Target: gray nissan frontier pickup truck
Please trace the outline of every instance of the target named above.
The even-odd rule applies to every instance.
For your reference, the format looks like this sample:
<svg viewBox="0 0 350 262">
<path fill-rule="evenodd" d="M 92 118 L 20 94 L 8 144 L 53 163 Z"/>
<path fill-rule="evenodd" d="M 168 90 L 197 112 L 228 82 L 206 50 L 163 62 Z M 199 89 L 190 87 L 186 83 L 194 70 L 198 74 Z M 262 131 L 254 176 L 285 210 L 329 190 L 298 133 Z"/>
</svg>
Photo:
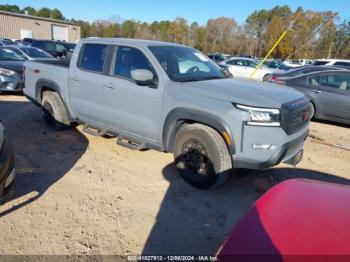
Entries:
<svg viewBox="0 0 350 262">
<path fill-rule="evenodd" d="M 222 183 L 228 176 L 233 168 L 266 169 L 282 162 L 295 165 L 302 160 L 304 142 L 308 134 L 310 115 L 310 101 L 305 95 L 291 88 L 247 80 L 225 79 L 220 68 L 201 52 L 193 48 L 177 44 L 154 41 L 113 38 L 88 38 L 79 42 L 74 51 L 70 62 L 62 61 L 53 61 L 39 62 L 29 61 L 25 63 L 25 95 L 34 103 L 42 108 L 45 122 L 55 130 L 65 129 L 75 123 L 83 124 L 85 132 L 99 136 L 109 135 L 117 136 L 117 143 L 135 150 L 150 149 L 173 153 L 176 165 L 182 177 L 193 186 L 203 189 Z"/>
</svg>

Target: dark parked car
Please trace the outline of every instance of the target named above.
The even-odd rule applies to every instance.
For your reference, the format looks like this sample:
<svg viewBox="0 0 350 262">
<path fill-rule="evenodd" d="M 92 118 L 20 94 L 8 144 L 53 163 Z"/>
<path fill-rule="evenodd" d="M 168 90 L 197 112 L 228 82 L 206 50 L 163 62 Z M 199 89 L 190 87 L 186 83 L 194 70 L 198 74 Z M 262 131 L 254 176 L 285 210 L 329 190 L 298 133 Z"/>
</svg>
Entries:
<svg viewBox="0 0 350 262">
<path fill-rule="evenodd" d="M 229 66 L 224 64 L 218 64 L 219 68 L 220 67 L 223 74 L 225 78 L 232 78 L 233 76 L 231 72 L 229 70 Z"/>
<path fill-rule="evenodd" d="M 0 38 L 0 46 L 13 45 L 17 45 L 19 44 L 15 42 L 10 39 L 4 38 Z"/>
<path fill-rule="evenodd" d="M 263 64 L 269 68 L 271 68 L 278 69 L 281 64 L 281 61 L 280 60 L 272 59 L 269 59 L 265 60 Z"/>
<path fill-rule="evenodd" d="M 294 77 L 310 73 L 315 72 L 329 70 L 340 70 L 344 69 L 340 67 L 326 66 L 304 66 L 306 67 L 301 67 L 294 69 L 289 70 L 286 72 L 273 72 L 270 80 L 273 82 L 277 82 L 286 78 Z"/>
<path fill-rule="evenodd" d="M 219 53 L 212 53 L 214 54 L 209 54 L 207 55 L 210 59 L 216 63 L 221 63 L 227 60 L 229 58 Z"/>
<path fill-rule="evenodd" d="M 13 183 L 15 176 L 14 154 L 12 147 L 6 134 L 4 126 L 0 123 L 0 205 L 3 204 L 10 199 L 13 193 Z"/>
<path fill-rule="evenodd" d="M 31 45 L 33 41 L 33 39 L 31 38 L 23 38 L 22 43 L 25 45 Z"/>
<path fill-rule="evenodd" d="M 324 71 L 312 73 L 292 78 L 286 79 L 282 82 L 286 85 L 295 88 L 301 91 L 311 99 L 312 105 L 312 117 L 319 119 L 321 119 L 350 124 L 350 70 L 333 70 L 331 71 Z"/>
<path fill-rule="evenodd" d="M 237 224 L 217 254 L 218 261 L 327 261 L 349 261 L 350 247 L 349 237 L 350 233 L 349 221 L 350 217 L 349 201 L 350 197 L 350 186 L 317 181 L 298 179 L 289 179 L 277 185 L 264 194 Z"/>
<path fill-rule="evenodd" d="M 32 40 L 31 46 L 34 47 L 41 49 L 47 52 L 56 58 L 61 58 L 70 57 L 71 54 L 74 49 L 75 45 L 75 44 L 58 41 L 46 40 Z"/>
<path fill-rule="evenodd" d="M 18 54 L 5 47 L 0 47 L 0 93 L 4 91 L 19 91 L 23 89 L 24 82 L 23 81 L 23 65 L 25 60 Z"/>
<path fill-rule="evenodd" d="M 11 50 L 19 55 L 24 59 L 26 60 L 37 61 L 56 60 L 53 56 L 46 52 L 38 48 L 34 47 L 19 45 L 17 46 L 7 46 L 6 48 L 10 50 Z"/>
</svg>

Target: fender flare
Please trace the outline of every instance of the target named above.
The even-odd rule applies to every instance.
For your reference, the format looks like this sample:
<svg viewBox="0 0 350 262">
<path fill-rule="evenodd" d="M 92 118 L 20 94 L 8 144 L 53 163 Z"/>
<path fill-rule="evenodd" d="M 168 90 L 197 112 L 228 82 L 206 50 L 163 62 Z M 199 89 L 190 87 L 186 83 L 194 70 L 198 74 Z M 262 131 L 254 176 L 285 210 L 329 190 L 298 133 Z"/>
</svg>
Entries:
<svg viewBox="0 0 350 262">
<path fill-rule="evenodd" d="M 61 89 L 57 83 L 51 80 L 47 79 L 40 79 L 36 82 L 35 91 L 35 96 L 37 103 L 41 105 L 41 101 L 42 97 L 41 98 L 43 88 L 48 88 L 54 90 L 60 97 L 62 101 L 66 111 L 71 122 L 73 119 L 69 109 L 63 96 L 62 93 Z"/>
<path fill-rule="evenodd" d="M 234 141 L 232 137 L 232 133 L 227 123 L 213 114 L 196 110 L 185 108 L 175 108 L 169 112 L 165 120 L 162 135 L 162 139 L 163 147 L 164 151 L 171 152 L 173 151 L 173 146 L 175 135 L 177 131 L 183 123 L 201 123 L 210 127 L 216 130 L 223 137 L 226 144 L 231 155 L 235 153 L 235 145 Z M 231 145 L 227 144 L 226 140 L 223 135 L 224 132 L 227 132 L 231 141 L 232 141 Z"/>
</svg>

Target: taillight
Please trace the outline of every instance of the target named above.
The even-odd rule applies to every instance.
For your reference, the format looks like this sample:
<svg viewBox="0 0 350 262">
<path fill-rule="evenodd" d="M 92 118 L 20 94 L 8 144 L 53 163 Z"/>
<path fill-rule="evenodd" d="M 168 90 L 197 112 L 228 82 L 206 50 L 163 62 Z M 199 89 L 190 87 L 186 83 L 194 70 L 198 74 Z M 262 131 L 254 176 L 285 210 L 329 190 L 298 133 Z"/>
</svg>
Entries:
<svg viewBox="0 0 350 262">
<path fill-rule="evenodd" d="M 286 85 L 286 81 L 279 79 L 278 79 L 273 82 L 280 85 Z"/>
<path fill-rule="evenodd" d="M 40 70 L 39 69 L 35 69 L 34 68 L 33 73 L 38 74 L 40 73 Z"/>
<path fill-rule="evenodd" d="M 271 76 L 271 80 L 274 81 L 275 81 L 279 78 L 276 76 Z"/>
</svg>

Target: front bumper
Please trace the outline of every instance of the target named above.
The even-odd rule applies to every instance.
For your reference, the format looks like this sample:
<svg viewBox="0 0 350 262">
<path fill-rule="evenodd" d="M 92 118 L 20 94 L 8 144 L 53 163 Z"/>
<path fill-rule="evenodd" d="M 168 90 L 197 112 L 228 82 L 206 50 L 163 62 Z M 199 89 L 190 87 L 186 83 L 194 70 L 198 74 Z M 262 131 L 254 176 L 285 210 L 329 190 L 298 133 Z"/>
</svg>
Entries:
<svg viewBox="0 0 350 262">
<path fill-rule="evenodd" d="M 5 137 L 3 145 L 1 149 L 0 150 L 0 205 L 3 204 L 11 198 L 14 192 L 13 185 L 13 181 L 15 174 L 14 155 L 12 147 L 9 141 L 6 137 L 6 134 Z"/>
<path fill-rule="evenodd" d="M 280 143 L 272 150 L 257 150 L 247 146 L 243 147 L 242 148 L 244 154 L 237 158 L 237 155 L 233 155 L 233 162 L 235 168 L 243 168 L 263 170 L 272 167 L 281 163 L 286 163 L 291 165 L 295 165 L 301 161 L 304 143 L 308 136 L 308 128 L 305 128 L 293 136 L 294 138 L 284 143 Z M 278 136 L 272 139 L 270 134 L 270 139 L 267 139 L 267 144 L 274 144 L 276 141 Z M 250 147 L 253 141 L 257 141 L 254 139 L 245 139 L 249 141 L 249 145 Z M 260 136 L 259 142 L 263 144 L 264 139 Z M 260 133 L 261 136 L 263 133 Z"/>
<path fill-rule="evenodd" d="M 24 87 L 24 84 L 23 77 L 19 75 L 10 76 L 0 75 L 0 92 L 15 92 L 22 91 Z"/>
</svg>

